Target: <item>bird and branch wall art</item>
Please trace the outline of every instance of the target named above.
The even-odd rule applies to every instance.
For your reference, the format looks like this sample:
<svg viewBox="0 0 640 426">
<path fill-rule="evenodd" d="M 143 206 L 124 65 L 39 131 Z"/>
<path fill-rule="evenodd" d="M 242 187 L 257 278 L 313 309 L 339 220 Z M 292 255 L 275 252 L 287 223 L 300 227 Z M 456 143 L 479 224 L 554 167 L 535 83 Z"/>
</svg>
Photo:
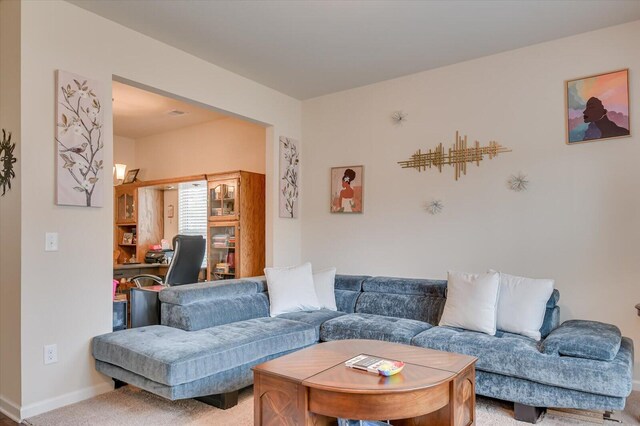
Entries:
<svg viewBox="0 0 640 426">
<path fill-rule="evenodd" d="M 420 172 L 429 168 L 436 168 L 441 172 L 444 165 L 453 166 L 455 179 L 457 181 L 462 175 L 466 175 L 467 167 L 467 163 L 475 163 L 478 167 L 481 161 L 487 157 L 491 159 L 501 153 L 510 152 L 512 151 L 494 141 L 490 141 L 487 146 L 483 146 L 477 141 L 470 147 L 467 146 L 467 136 L 461 136 L 457 130 L 454 144 L 446 153 L 441 142 L 435 149 L 429 149 L 426 153 L 419 150 L 410 157 L 410 159 L 398 162 L 402 168 L 414 168 Z"/>
<path fill-rule="evenodd" d="M 279 217 L 284 218 L 298 218 L 299 176 L 299 145 L 298 141 L 292 138 L 281 136 L 279 139 L 280 147 L 279 156 L 280 187 L 279 202 Z"/>
<path fill-rule="evenodd" d="M 2 196 L 6 195 L 6 190 L 11 188 L 11 180 L 15 177 L 14 164 L 18 161 L 14 154 L 15 147 L 15 143 L 11 143 L 12 134 L 4 129 L 2 129 L 2 139 L 0 143 L 0 161 L 2 164 L 2 170 L 0 170 L 0 185 L 2 188 Z"/>
<path fill-rule="evenodd" d="M 100 83 L 69 72 L 58 70 L 56 74 L 56 156 L 57 184 L 56 201 L 58 205 L 64 205 L 94 207 L 102 207 L 104 198 L 104 172 L 103 155 L 104 145 L 102 96 Z"/>
</svg>

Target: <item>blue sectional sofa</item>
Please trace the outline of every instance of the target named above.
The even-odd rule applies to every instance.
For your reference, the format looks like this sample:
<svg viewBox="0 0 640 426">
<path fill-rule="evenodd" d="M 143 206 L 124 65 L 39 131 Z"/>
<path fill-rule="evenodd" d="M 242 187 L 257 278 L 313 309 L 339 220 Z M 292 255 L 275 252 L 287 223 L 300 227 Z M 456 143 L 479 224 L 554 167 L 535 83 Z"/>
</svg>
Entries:
<svg viewBox="0 0 640 426">
<path fill-rule="evenodd" d="M 437 326 L 446 301 L 446 281 L 418 279 L 337 275 L 335 285 L 337 311 L 324 310 L 283 314 L 275 318 L 269 317 L 269 302 L 266 281 L 261 277 L 230 281 L 204 283 L 168 288 L 160 293 L 162 325 L 118 331 L 93 338 L 93 351 L 97 370 L 119 381 L 131 384 L 169 399 L 206 398 L 211 395 L 232 395 L 252 383 L 251 367 L 268 360 L 322 341 L 342 339 L 376 339 L 471 355 L 478 357 L 476 389 L 477 394 L 515 402 L 517 415 L 533 422 L 530 409 L 541 407 L 559 407 L 598 410 L 620 410 L 632 388 L 633 343 L 614 326 L 588 321 L 569 321 L 559 326 L 558 290 L 548 301 L 540 343 L 523 336 L 498 331 L 495 336 L 453 328 Z"/>
</svg>

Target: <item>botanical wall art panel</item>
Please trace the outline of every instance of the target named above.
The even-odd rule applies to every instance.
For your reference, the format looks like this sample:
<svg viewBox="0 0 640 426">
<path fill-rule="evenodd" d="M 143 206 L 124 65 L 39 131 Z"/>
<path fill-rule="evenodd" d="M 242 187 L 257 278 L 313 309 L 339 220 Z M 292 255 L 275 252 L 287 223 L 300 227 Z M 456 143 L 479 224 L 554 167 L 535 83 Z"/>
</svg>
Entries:
<svg viewBox="0 0 640 426">
<path fill-rule="evenodd" d="M 566 82 L 567 119 L 567 143 L 569 144 L 629 136 L 630 132 L 628 70 L 618 71 L 571 80 Z"/>
<path fill-rule="evenodd" d="M 299 187 L 300 183 L 299 176 L 299 142 L 291 138 L 281 136 L 279 139 L 279 173 L 280 181 L 279 204 L 279 216 L 282 218 L 297 218 L 299 209 Z"/>
<path fill-rule="evenodd" d="M 16 145 L 11 142 L 12 134 L 4 129 L 2 129 L 2 139 L 0 143 L 0 162 L 2 165 L 0 172 L 0 186 L 2 189 L 2 196 L 6 195 L 6 190 L 11 188 L 11 180 L 15 178 L 14 164 L 17 162 L 17 158 L 15 157 L 14 152 Z"/>
<path fill-rule="evenodd" d="M 103 153 L 104 149 L 103 108 L 104 95 L 98 82 L 69 72 L 58 70 L 56 74 L 56 133 L 55 137 L 56 153 L 56 182 L 57 186 L 56 201 L 58 205 L 64 205 L 94 207 L 102 207 L 104 198 L 104 174 Z"/>
<path fill-rule="evenodd" d="M 363 170 L 364 166 L 349 166 L 347 167 L 335 167 L 331 169 L 331 212 L 336 213 L 363 213 L 363 189 L 364 185 Z"/>
</svg>

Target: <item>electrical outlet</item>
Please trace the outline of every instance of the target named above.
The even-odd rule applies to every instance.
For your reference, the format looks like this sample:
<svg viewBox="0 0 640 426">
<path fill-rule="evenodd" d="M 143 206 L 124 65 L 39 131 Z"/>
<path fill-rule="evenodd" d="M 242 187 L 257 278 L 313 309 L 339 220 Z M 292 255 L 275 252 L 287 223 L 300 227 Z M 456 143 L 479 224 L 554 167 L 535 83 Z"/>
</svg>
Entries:
<svg viewBox="0 0 640 426">
<path fill-rule="evenodd" d="M 53 344 L 49 345 L 45 345 L 44 348 L 44 364 L 48 364 L 57 363 L 58 359 L 57 344 Z"/>
<path fill-rule="evenodd" d="M 58 251 L 58 233 L 54 232 L 49 232 L 45 233 L 45 251 Z"/>
</svg>

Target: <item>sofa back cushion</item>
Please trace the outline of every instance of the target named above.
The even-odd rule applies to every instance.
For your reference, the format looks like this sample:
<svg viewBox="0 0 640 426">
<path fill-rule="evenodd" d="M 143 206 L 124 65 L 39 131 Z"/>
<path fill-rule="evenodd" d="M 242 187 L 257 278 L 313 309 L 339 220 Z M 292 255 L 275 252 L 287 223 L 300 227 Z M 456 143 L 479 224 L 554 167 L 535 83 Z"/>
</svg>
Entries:
<svg viewBox="0 0 640 426">
<path fill-rule="evenodd" d="M 365 280 L 362 285 L 363 291 L 356 301 L 355 313 L 372 314 L 419 320 L 433 325 L 438 323 L 445 303 L 446 281 L 442 280 L 413 279 L 385 277 L 373 277 Z"/>
<path fill-rule="evenodd" d="M 213 281 L 172 287 L 167 288 L 160 292 L 159 296 L 160 302 L 180 305 L 187 305 L 193 303 L 200 303 L 209 300 L 254 294 L 258 293 L 262 287 L 261 281 L 248 278 L 244 279 L 217 281 Z"/>
<path fill-rule="evenodd" d="M 370 276 L 354 275 L 347 275 L 337 274 L 335 278 L 335 289 L 340 290 L 356 292 L 358 293 L 362 291 L 363 284 L 366 280 L 371 278 Z"/>
<path fill-rule="evenodd" d="M 551 331 L 552 331 L 559 326 L 560 318 L 560 309 L 557 305 L 560 297 L 560 292 L 555 288 L 553 292 L 547 303 L 546 308 L 545 315 L 542 326 L 540 329 L 541 337 L 544 338 L 549 335 Z"/>
<path fill-rule="evenodd" d="M 189 331 L 194 331 L 230 323 L 269 316 L 269 302 L 266 293 L 250 294 L 216 300 L 211 299 L 185 305 L 166 303 L 161 303 L 161 324 Z"/>
<path fill-rule="evenodd" d="M 335 287 L 336 303 L 338 311 L 349 313 L 355 313 L 356 302 L 361 293 L 364 281 L 371 277 L 367 276 L 353 275 L 343 275 L 337 274 L 335 277 Z"/>
</svg>

